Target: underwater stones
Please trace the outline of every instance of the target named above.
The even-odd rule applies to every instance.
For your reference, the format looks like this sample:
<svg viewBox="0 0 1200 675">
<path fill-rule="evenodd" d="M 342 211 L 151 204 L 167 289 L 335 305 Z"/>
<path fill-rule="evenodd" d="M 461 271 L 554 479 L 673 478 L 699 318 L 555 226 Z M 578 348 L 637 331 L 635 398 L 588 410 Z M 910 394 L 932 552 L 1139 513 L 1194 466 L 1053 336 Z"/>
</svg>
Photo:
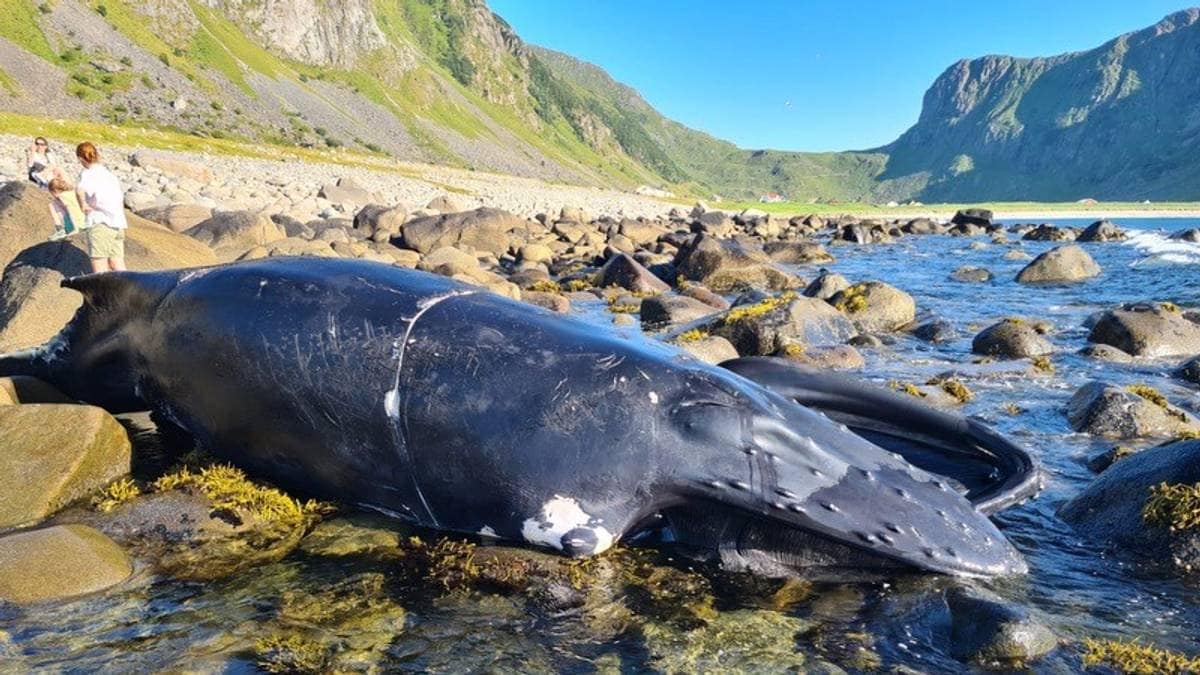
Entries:
<svg viewBox="0 0 1200 675">
<path fill-rule="evenodd" d="M 95 529 L 81 525 L 62 525 L 0 536 L 0 601 L 26 603 L 65 598 L 99 591 L 121 583 L 133 573 L 130 560 L 118 545 Z"/>
<path fill-rule="evenodd" d="M 1054 352 L 1054 346 L 1038 331 L 1034 325 L 1023 320 L 1005 319 L 985 329 L 975 336 L 972 342 L 972 351 L 977 354 L 1014 359 L 1040 356 Z"/>
<path fill-rule="evenodd" d="M 1106 545 L 1153 561 L 1170 562 L 1181 569 L 1176 553 L 1195 546 L 1197 533 L 1196 528 L 1172 529 L 1169 519 L 1147 518 L 1147 506 L 1159 486 L 1180 486 L 1191 490 L 1200 480 L 1200 441 L 1190 440 L 1157 446 L 1129 455 L 1114 463 L 1096 478 L 1084 491 L 1060 508 L 1058 514 L 1084 536 Z M 1160 509 L 1161 513 L 1151 513 L 1157 516 L 1167 515 L 1169 509 Z M 1180 498 L 1176 503 L 1185 507 L 1188 502 Z M 1171 500 L 1165 499 L 1159 506 L 1169 506 Z M 1191 564 L 1200 558 L 1191 558 Z"/>
<path fill-rule="evenodd" d="M 1179 379 L 1195 384 L 1200 384 L 1200 357 L 1195 357 L 1186 361 L 1175 370 L 1174 375 Z"/>
<path fill-rule="evenodd" d="M 1047 654 L 1057 646 L 1057 638 L 1046 626 L 1032 617 L 1027 609 L 1004 601 L 998 596 L 981 590 L 956 587 L 946 593 L 946 602 L 951 614 L 950 648 L 953 656 L 961 660 L 984 664 L 995 663 L 1026 663 Z"/>
<path fill-rule="evenodd" d="M 1094 380 L 1078 389 L 1067 403 L 1067 416 L 1072 428 L 1078 431 L 1114 439 L 1130 439 L 1144 437 L 1174 437 L 1184 432 L 1200 430 L 1200 423 L 1189 414 L 1172 405 L 1154 389 L 1143 386 L 1121 388 Z"/>
<path fill-rule="evenodd" d="M 1038 256 L 1017 274 L 1016 281 L 1026 284 L 1041 283 L 1059 283 L 1074 282 L 1098 276 L 1101 271 L 1100 266 L 1078 245 L 1065 245 L 1048 251 Z"/>
<path fill-rule="evenodd" d="M 925 341 L 933 343 L 938 343 L 947 342 L 958 338 L 958 332 L 951 323 L 943 319 L 932 319 L 918 325 L 912 329 L 913 336 Z"/>
<path fill-rule="evenodd" d="M 811 622 L 771 611 L 757 610 L 737 610 L 718 613 L 691 630 L 682 629 L 670 624 L 651 621 L 641 627 L 654 667 L 664 672 L 716 672 L 743 668 L 750 664 L 763 672 L 785 672 L 804 668 L 809 659 L 796 646 L 798 635 L 812 628 Z"/>
<path fill-rule="evenodd" d="M 42 519 L 71 502 L 92 493 L 130 471 L 131 446 L 127 433 L 117 420 L 100 408 L 81 405 L 32 404 L 0 406 L 0 436 L 3 440 L 3 450 L 0 454 L 0 530 Z"/>
<path fill-rule="evenodd" d="M 398 554 L 401 538 L 407 535 L 396 520 L 365 513 L 338 517 L 321 521 L 300 542 L 298 550 L 310 555 L 333 557 L 356 556 L 360 555 L 389 557 Z"/>
<path fill-rule="evenodd" d="M 1127 238 L 1126 233 L 1119 228 L 1113 223 L 1107 220 L 1101 220 L 1094 222 L 1082 231 L 1076 239 L 1077 242 L 1103 242 L 1122 241 Z"/>
<path fill-rule="evenodd" d="M 1090 344 L 1079 350 L 1079 354 L 1087 358 L 1100 361 L 1105 361 L 1113 363 L 1130 363 L 1134 359 L 1129 354 L 1115 347 L 1104 344 Z"/>
<path fill-rule="evenodd" d="M 844 313 L 861 333 L 885 333 L 901 329 L 915 321 L 916 307 L 912 296 L 886 283 L 875 281 L 869 281 L 841 290 L 828 299 L 829 303 Z"/>
<path fill-rule="evenodd" d="M 1154 357 L 1189 355 L 1200 353 L 1200 325 L 1191 319 L 1190 315 L 1168 306 L 1151 303 L 1135 303 L 1104 312 L 1096 322 L 1088 336 L 1088 341 L 1113 346 L 1133 356 Z"/>
<path fill-rule="evenodd" d="M 730 341 L 741 355 L 768 355 L 784 348 L 786 344 L 813 345 L 841 344 L 856 334 L 855 328 L 847 318 L 824 301 L 798 296 L 794 293 L 787 293 L 755 303 L 734 307 L 710 326 L 709 332 L 724 337 Z"/>
<path fill-rule="evenodd" d="M 963 266 L 956 269 L 950 276 L 952 280 L 964 283 L 984 283 L 992 280 L 993 276 L 991 272 L 985 268 L 969 266 Z"/>
</svg>

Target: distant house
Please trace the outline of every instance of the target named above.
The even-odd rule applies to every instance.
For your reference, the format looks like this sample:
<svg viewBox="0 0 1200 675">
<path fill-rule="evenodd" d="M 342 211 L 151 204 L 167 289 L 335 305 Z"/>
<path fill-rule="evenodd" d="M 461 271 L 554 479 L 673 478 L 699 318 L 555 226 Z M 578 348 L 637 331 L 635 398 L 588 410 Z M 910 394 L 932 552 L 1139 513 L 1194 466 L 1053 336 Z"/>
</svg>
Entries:
<svg viewBox="0 0 1200 675">
<path fill-rule="evenodd" d="M 786 198 L 782 195 L 776 192 L 769 192 L 759 197 L 760 203 L 778 203 L 786 201 Z"/>
</svg>

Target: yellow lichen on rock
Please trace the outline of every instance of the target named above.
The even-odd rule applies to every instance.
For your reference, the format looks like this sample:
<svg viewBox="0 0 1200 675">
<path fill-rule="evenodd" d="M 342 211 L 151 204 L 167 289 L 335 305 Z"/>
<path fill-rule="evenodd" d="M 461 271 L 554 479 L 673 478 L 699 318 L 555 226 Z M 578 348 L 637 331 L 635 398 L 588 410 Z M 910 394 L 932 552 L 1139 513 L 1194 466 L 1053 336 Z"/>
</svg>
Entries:
<svg viewBox="0 0 1200 675">
<path fill-rule="evenodd" d="M 1160 407 L 1165 408 L 1169 408 L 1169 403 L 1164 395 L 1156 389 L 1144 384 L 1130 385 L 1126 388 L 1128 392 L 1135 394 Z"/>
<path fill-rule="evenodd" d="M 680 334 L 676 339 L 676 343 L 685 343 L 696 342 L 708 337 L 708 333 L 706 331 L 699 329 L 693 329 Z"/>
<path fill-rule="evenodd" d="M 545 279 L 539 279 L 531 284 L 526 290 L 530 291 L 550 293 L 558 295 L 563 293 L 563 289 L 559 284 L 551 280 Z"/>
<path fill-rule="evenodd" d="M 962 382 L 956 379 L 946 379 L 934 378 L 927 382 L 928 385 L 934 385 L 938 386 L 945 392 L 961 403 L 966 403 L 973 399 L 974 395 Z"/>
<path fill-rule="evenodd" d="M 1055 372 L 1055 367 L 1052 361 L 1046 356 L 1038 356 L 1032 359 L 1032 364 L 1035 369 L 1039 371 L 1051 374 Z"/>
<path fill-rule="evenodd" d="M 1177 675 L 1200 672 L 1200 658 L 1188 657 L 1182 654 L 1128 641 L 1086 639 L 1084 645 L 1083 665 L 1086 669 L 1101 665 L 1107 665 L 1120 672 L 1135 675 Z"/>
<path fill-rule="evenodd" d="M 176 489 L 195 488 L 211 501 L 216 509 L 244 510 L 263 522 L 272 522 L 289 525 L 302 523 L 309 516 L 326 512 L 332 507 L 314 500 L 304 504 L 276 489 L 258 485 L 249 480 L 241 470 L 227 465 L 211 465 L 194 472 L 186 467 L 158 478 L 153 485 L 154 491 L 161 492 Z"/>
<path fill-rule="evenodd" d="M 722 323 L 728 325 L 763 315 L 788 303 L 797 298 L 797 294 L 793 291 L 788 291 L 776 296 L 767 298 L 757 303 L 736 307 L 730 310 L 722 320 Z"/>
<path fill-rule="evenodd" d="M 141 490 L 135 481 L 127 477 L 111 483 L 92 499 L 92 507 L 102 512 L 108 512 L 120 505 L 141 494 Z"/>
<path fill-rule="evenodd" d="M 868 288 L 866 284 L 857 284 L 841 291 L 840 296 L 834 306 L 839 310 L 851 314 L 859 313 L 866 310 L 868 306 L 866 295 L 866 289 Z"/>
<path fill-rule="evenodd" d="M 925 398 L 927 394 L 914 385 L 910 383 L 901 382 L 896 380 L 892 380 L 887 385 L 892 389 L 904 393 L 917 398 Z"/>
</svg>

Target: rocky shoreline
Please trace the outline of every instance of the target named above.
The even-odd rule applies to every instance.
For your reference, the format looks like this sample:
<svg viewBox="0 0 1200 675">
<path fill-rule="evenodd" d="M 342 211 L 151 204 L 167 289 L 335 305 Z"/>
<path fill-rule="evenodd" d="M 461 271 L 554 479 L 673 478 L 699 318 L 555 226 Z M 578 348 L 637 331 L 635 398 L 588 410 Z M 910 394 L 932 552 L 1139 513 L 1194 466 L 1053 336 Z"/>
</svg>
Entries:
<svg viewBox="0 0 1200 675">
<path fill-rule="evenodd" d="M 153 153 L 118 168 L 130 189 L 128 260 L 131 269 L 189 267 L 283 255 L 353 257 L 441 274 L 564 314 L 583 306 L 605 308 L 616 325 L 635 326 L 712 364 L 737 356 L 774 356 L 829 369 L 857 369 L 867 353 L 908 334 L 933 344 L 946 338 L 946 326 L 921 314 L 912 295 L 882 279 L 850 279 L 825 269 L 845 246 L 870 246 L 920 236 L 960 237 L 969 247 L 1004 247 L 1006 259 L 1028 261 L 1016 279 L 1028 288 L 1084 282 L 1102 271 L 1087 251 L 1125 238 L 1121 228 L 1102 220 L 1083 230 L 1040 225 L 1001 226 L 985 211 L 967 209 L 946 223 L 921 217 L 900 221 L 809 216 L 781 219 L 752 209 L 732 214 L 697 204 L 689 210 L 643 199 L 618 205 L 610 193 L 560 200 L 556 208 L 520 208 L 502 200 L 478 202 L 412 185 L 391 174 L 289 176 L 290 184 L 272 184 L 290 167 L 274 166 L 260 188 L 232 176 L 217 178 L 220 163 L 176 165 L 177 158 Z M 632 611 L 613 584 L 639 562 L 622 553 L 579 571 L 570 561 L 505 547 L 477 547 L 474 541 L 404 539 L 385 527 L 362 527 L 327 517 L 333 506 L 295 500 L 195 454 L 185 439 L 160 469 L 137 476 L 137 447 L 123 425 L 102 410 L 72 402 L 49 386 L 26 378 L 0 378 L 0 437 L 5 439 L 0 501 L 0 539 L 0 601 L 21 605 L 68 598 L 156 578 L 203 580 L 247 574 L 301 550 L 316 555 L 366 555 L 401 561 L 421 579 L 453 588 L 487 586 L 543 609 L 583 608 L 598 634 L 619 635 Z M 1116 387 L 1099 380 L 1080 388 L 1062 413 L 1079 433 L 1125 441 L 1179 441 L 1159 449 L 1115 453 L 1097 484 L 1119 474 L 1130 494 L 1113 510 L 1111 491 L 1087 492 L 1062 511 L 1082 531 L 1147 532 L 1149 537 L 1111 541 L 1125 555 L 1148 556 L 1183 576 L 1200 563 L 1200 530 L 1192 514 L 1193 455 L 1200 421 L 1152 388 Z M 58 286 L 62 279 L 87 271 L 80 241 L 48 242 L 47 196 L 24 182 L 0 185 L 0 352 L 36 346 L 51 338 L 79 307 L 79 296 Z M 671 616 L 641 625 L 642 636 L 669 662 L 693 637 L 708 650 L 732 649 L 749 658 L 766 651 L 781 668 L 825 662 L 787 646 L 808 627 L 772 611 L 719 612 L 704 602 L 704 577 L 655 564 L 638 570 L 673 582 L 650 593 Z M 280 606 L 274 634 L 251 648 L 266 670 L 316 670 L 347 665 L 337 658 L 379 659 L 380 641 L 346 650 L 350 635 L 365 631 L 381 640 L 403 612 L 372 577 L 355 580 L 354 607 L 322 617 L 337 638 L 315 640 L 293 626 L 330 598 L 294 598 Z M 1090 320 L 1081 354 L 1111 364 L 1168 360 L 1182 381 L 1196 382 L 1200 312 L 1149 299 L 1107 309 Z M 1022 606 L 952 583 L 920 592 L 947 604 L 957 636 L 955 657 L 965 663 L 1026 664 L 1061 649 L 1060 640 Z M 1048 329 L 1034 317 L 1008 317 L 979 331 L 971 345 L 981 368 L 1002 362 L 1019 371 L 1053 377 Z M 960 406 L 973 395 L 955 372 L 920 383 L 894 382 L 894 388 L 934 405 Z M 744 644 L 729 622 L 765 622 L 764 643 Z M 851 670 L 872 662 L 870 645 L 827 659 Z M 964 266 L 954 273 L 958 284 L 987 282 L 992 272 Z M 1021 240 L 1054 242 L 1055 247 L 1033 259 L 1014 243 Z M 722 661 L 706 651 L 674 664 L 685 669 Z M 360 615 L 379 619 L 369 630 L 355 622 Z M 1067 645 L 1065 658 L 1078 658 L 1079 647 Z M 238 162 L 242 171 L 257 172 L 259 165 Z"/>
</svg>

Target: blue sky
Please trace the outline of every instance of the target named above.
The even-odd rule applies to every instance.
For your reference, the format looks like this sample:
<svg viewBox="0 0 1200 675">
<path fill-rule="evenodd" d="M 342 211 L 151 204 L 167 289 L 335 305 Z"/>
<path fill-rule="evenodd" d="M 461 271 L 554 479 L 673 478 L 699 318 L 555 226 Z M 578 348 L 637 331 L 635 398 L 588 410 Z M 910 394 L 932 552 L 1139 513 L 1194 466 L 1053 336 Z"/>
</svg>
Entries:
<svg viewBox="0 0 1200 675">
<path fill-rule="evenodd" d="M 800 0 L 752 3 L 711 0 L 490 0 L 491 8 L 511 24 L 526 41 L 562 51 L 604 67 L 616 79 L 637 88 L 648 101 L 667 116 L 748 148 L 803 150 L 861 149 L 887 144 L 916 121 L 925 89 L 945 68 L 959 59 L 990 54 L 1037 56 L 1093 48 L 1122 33 L 1148 26 L 1185 5 L 1155 0 L 1009 0 L 1003 3 L 941 0 L 814 1 Z"/>
</svg>

